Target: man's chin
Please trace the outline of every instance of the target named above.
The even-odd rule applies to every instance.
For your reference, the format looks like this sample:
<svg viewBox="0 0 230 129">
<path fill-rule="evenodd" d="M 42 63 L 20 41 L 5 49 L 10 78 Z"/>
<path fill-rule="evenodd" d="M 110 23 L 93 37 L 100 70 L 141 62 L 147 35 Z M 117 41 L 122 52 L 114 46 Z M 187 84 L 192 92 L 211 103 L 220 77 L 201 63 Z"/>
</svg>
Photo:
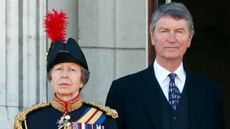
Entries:
<svg viewBox="0 0 230 129">
<path fill-rule="evenodd" d="M 165 54 L 165 58 L 171 60 L 169 59 L 174 59 L 172 60 L 177 59 L 179 58 L 179 57 L 178 53 L 170 53 L 166 55 Z"/>
</svg>

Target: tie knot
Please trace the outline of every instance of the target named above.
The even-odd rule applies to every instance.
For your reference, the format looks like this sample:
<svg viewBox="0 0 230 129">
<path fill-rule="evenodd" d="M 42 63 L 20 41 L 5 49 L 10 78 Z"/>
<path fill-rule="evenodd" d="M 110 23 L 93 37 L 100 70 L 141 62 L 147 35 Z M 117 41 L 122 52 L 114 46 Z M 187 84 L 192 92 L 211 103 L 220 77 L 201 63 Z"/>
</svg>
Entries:
<svg viewBox="0 0 230 129">
<path fill-rule="evenodd" d="M 174 81 L 176 76 L 177 76 L 176 73 L 171 73 L 167 76 L 170 78 L 170 81 Z"/>
</svg>

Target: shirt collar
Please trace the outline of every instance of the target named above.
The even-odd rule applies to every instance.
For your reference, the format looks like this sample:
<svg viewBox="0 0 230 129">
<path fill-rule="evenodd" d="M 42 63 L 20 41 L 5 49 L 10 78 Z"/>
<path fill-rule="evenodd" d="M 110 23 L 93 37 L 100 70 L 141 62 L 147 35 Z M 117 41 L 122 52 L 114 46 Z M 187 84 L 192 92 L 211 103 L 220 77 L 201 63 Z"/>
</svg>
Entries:
<svg viewBox="0 0 230 129">
<path fill-rule="evenodd" d="M 153 67 L 154 67 L 154 69 L 155 75 L 157 79 L 160 84 L 166 79 L 171 72 L 170 72 L 158 64 L 158 63 L 155 59 Z M 180 82 L 181 81 L 184 81 L 186 76 L 183 65 L 183 63 L 179 64 L 181 65 L 172 73 L 176 73 L 177 75 L 176 79 L 177 78 L 178 78 Z"/>
</svg>

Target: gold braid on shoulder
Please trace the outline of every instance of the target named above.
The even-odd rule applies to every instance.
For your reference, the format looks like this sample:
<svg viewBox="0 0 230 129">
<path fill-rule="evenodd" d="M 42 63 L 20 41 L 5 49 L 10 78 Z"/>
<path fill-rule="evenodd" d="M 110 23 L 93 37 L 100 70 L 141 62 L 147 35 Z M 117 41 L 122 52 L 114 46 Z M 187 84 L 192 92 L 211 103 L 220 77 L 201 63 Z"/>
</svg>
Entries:
<svg viewBox="0 0 230 129">
<path fill-rule="evenodd" d="M 22 112 L 18 113 L 15 118 L 14 125 L 14 129 L 23 129 L 22 124 L 24 121 L 25 129 L 27 129 L 26 118 L 27 114 L 31 112 L 40 108 L 46 107 L 50 105 L 50 103 L 42 103 L 40 104 L 34 105 L 31 107 L 26 109 Z"/>
<path fill-rule="evenodd" d="M 89 102 L 87 102 L 83 101 L 83 104 L 87 104 L 97 108 L 101 110 L 106 113 L 106 115 L 110 116 L 114 119 L 117 119 L 119 117 L 117 111 L 114 109 L 109 108 L 111 107 L 105 106 L 104 106 L 97 104 Z"/>
</svg>

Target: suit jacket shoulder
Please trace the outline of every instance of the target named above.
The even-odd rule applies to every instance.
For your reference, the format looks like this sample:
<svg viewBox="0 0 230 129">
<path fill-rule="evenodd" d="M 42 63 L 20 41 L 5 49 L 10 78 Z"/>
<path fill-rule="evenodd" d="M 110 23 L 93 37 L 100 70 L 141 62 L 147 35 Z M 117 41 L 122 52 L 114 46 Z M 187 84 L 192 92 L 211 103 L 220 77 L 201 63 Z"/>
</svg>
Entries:
<svg viewBox="0 0 230 129">
<path fill-rule="evenodd" d="M 222 90 L 220 85 L 214 81 L 209 79 L 209 78 L 202 74 L 195 72 L 186 69 L 186 74 L 187 78 L 186 82 L 187 81 L 199 84 L 199 86 L 203 86 L 206 90 L 206 88 L 216 90 Z"/>
<path fill-rule="evenodd" d="M 138 77 L 142 76 L 143 73 L 147 70 L 149 69 L 145 69 L 141 71 L 139 71 L 135 73 L 130 74 L 117 79 L 116 81 L 124 81 L 131 80 L 135 78 L 140 78 Z"/>
<path fill-rule="evenodd" d="M 142 78 L 142 77 L 146 72 L 151 71 L 151 65 L 150 67 L 141 71 L 131 74 L 125 76 L 117 79 L 112 82 L 115 84 L 119 84 L 116 86 L 122 86 L 122 90 L 124 88 L 128 88 L 134 84 L 137 84 L 137 81 L 139 84 L 138 80 L 139 82 Z"/>
</svg>

